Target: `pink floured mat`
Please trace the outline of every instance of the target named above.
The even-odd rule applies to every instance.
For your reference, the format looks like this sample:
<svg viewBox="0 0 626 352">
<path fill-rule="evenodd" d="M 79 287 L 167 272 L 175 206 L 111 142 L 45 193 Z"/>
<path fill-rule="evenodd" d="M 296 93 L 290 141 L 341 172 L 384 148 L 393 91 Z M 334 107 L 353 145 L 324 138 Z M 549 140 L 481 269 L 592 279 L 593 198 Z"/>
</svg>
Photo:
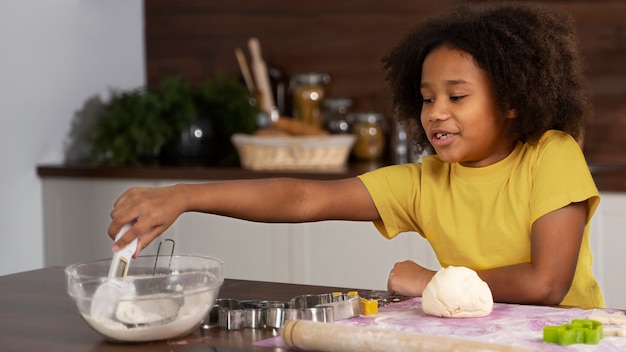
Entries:
<svg viewBox="0 0 626 352">
<path fill-rule="evenodd" d="M 573 319 L 586 319 L 597 310 L 586 310 L 575 308 L 563 308 L 495 303 L 491 315 L 481 318 L 442 318 L 429 316 L 424 313 L 421 307 L 421 298 L 415 298 L 396 303 L 392 303 L 380 308 L 378 314 L 374 316 L 362 316 L 334 322 L 336 324 L 373 327 L 384 329 L 472 340 L 504 345 L 534 348 L 544 351 L 626 351 L 626 337 L 605 336 L 598 345 L 577 344 L 564 346 L 543 342 L 543 327 L 547 325 L 557 325 L 568 323 Z M 257 342 L 254 346 L 273 348 L 289 348 L 279 336 Z M 607 312 L 614 312 L 617 310 L 603 310 Z"/>
</svg>

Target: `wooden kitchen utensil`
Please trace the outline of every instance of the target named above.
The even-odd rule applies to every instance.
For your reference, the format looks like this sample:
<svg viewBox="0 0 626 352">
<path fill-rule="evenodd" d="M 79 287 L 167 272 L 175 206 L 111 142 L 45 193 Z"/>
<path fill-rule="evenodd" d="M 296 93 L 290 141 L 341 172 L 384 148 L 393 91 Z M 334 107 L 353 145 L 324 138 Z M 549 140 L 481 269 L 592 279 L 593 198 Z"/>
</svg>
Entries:
<svg viewBox="0 0 626 352">
<path fill-rule="evenodd" d="M 251 56 L 251 66 L 255 81 L 255 85 L 257 92 L 259 95 L 259 102 L 261 110 L 265 112 L 270 116 L 271 116 L 274 105 L 274 100 L 266 64 L 262 57 L 260 43 L 258 39 L 253 37 L 249 39 L 248 44 Z"/>
<path fill-rule="evenodd" d="M 235 53 L 241 73 L 247 87 L 250 93 L 254 93 L 256 89 L 245 56 L 243 52 L 240 48 L 236 48 Z"/>
<path fill-rule="evenodd" d="M 421 351 L 444 352 L 460 351 L 467 352 L 531 352 L 536 350 L 520 347 L 500 345 L 477 341 L 438 336 L 387 330 L 376 328 L 323 323 L 303 320 L 292 320 L 286 322 L 281 332 L 282 337 L 287 345 L 308 350 L 327 352 L 337 351 L 346 352 L 382 352 L 395 351 L 414 352 Z"/>
</svg>

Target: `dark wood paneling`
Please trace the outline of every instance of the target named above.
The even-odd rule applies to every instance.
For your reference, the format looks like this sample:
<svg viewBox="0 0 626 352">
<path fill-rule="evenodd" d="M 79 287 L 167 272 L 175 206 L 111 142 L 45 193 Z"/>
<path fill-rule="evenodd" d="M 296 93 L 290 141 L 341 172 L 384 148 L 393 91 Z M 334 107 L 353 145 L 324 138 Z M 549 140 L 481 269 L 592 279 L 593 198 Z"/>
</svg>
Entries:
<svg viewBox="0 0 626 352">
<path fill-rule="evenodd" d="M 383 2 L 372 0 L 350 0 L 327 2 L 307 2 L 283 0 L 256 1 L 252 0 L 145 0 L 145 25 L 147 72 L 148 84 L 153 86 L 165 75 L 178 75 L 194 83 L 199 83 L 219 71 L 236 74 L 238 70 L 234 54 L 235 48 L 247 49 L 247 39 L 254 36 L 260 39 L 266 62 L 288 76 L 296 72 L 309 71 L 328 72 L 333 79 L 327 90 L 330 95 L 352 97 L 357 110 L 377 110 L 389 114 L 391 110 L 389 93 L 380 62 L 381 58 L 410 26 L 423 19 L 441 12 L 460 0 L 424 1 L 387 0 Z M 548 6 L 568 11 L 575 17 L 588 64 L 587 73 L 593 95 L 595 118 L 588 123 L 585 145 L 585 151 L 589 162 L 626 162 L 626 20 L 626 2 L 619 0 L 538 1 Z"/>
</svg>

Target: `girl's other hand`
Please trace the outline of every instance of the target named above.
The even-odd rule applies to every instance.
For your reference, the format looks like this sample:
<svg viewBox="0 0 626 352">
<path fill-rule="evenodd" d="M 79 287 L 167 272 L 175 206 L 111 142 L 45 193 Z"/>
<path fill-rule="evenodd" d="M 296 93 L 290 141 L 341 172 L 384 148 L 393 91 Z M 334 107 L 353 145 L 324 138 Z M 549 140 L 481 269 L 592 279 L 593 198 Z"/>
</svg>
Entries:
<svg viewBox="0 0 626 352">
<path fill-rule="evenodd" d="M 390 273 L 388 280 L 387 290 L 391 294 L 415 297 L 421 296 L 426 286 L 430 281 L 436 272 L 425 268 L 414 262 L 409 260 L 396 263 Z"/>
<path fill-rule="evenodd" d="M 109 236 L 114 239 L 123 225 L 132 221 L 137 220 L 123 237 L 113 245 L 113 252 L 123 248 L 134 239 L 138 237 L 138 246 L 133 258 L 137 257 L 142 249 L 149 245 L 152 241 L 167 229 L 186 209 L 186 198 L 181 190 L 175 186 L 156 188 L 132 188 L 123 193 L 114 204 L 111 216 L 112 220 L 108 229 Z"/>
</svg>

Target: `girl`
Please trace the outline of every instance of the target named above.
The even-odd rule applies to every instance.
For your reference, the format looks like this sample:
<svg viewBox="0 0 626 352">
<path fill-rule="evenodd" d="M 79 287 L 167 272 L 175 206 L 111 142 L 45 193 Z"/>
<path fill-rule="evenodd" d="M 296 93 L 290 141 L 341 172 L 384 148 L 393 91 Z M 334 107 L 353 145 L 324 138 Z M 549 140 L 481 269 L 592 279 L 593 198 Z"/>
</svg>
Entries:
<svg viewBox="0 0 626 352">
<path fill-rule="evenodd" d="M 464 6 L 416 27 L 383 58 L 398 111 L 403 118 L 417 120 L 414 136 L 419 151 L 432 152 L 419 163 L 389 166 L 349 179 L 334 181 L 313 181 L 290 179 L 247 180 L 195 185 L 185 184 L 153 189 L 137 188 L 127 190 L 115 203 L 108 232 L 112 238 L 126 222 L 137 220 L 124 237 L 113 245 L 116 251 L 138 236 L 139 248 L 135 255 L 169 227 L 183 212 L 196 211 L 262 222 L 305 222 L 325 220 L 372 221 L 382 235 L 391 238 L 402 232 L 416 231 L 430 242 L 443 268 L 451 265 L 469 267 L 488 283 L 496 302 L 589 307 L 604 307 L 602 293 L 591 272 L 592 258 L 588 239 L 590 220 L 599 202 L 599 196 L 578 142 L 590 109 L 585 89 L 580 52 L 571 17 L 522 4 Z M 434 273 L 411 260 L 395 264 L 388 278 L 388 291 L 399 295 L 420 296 Z"/>
</svg>

